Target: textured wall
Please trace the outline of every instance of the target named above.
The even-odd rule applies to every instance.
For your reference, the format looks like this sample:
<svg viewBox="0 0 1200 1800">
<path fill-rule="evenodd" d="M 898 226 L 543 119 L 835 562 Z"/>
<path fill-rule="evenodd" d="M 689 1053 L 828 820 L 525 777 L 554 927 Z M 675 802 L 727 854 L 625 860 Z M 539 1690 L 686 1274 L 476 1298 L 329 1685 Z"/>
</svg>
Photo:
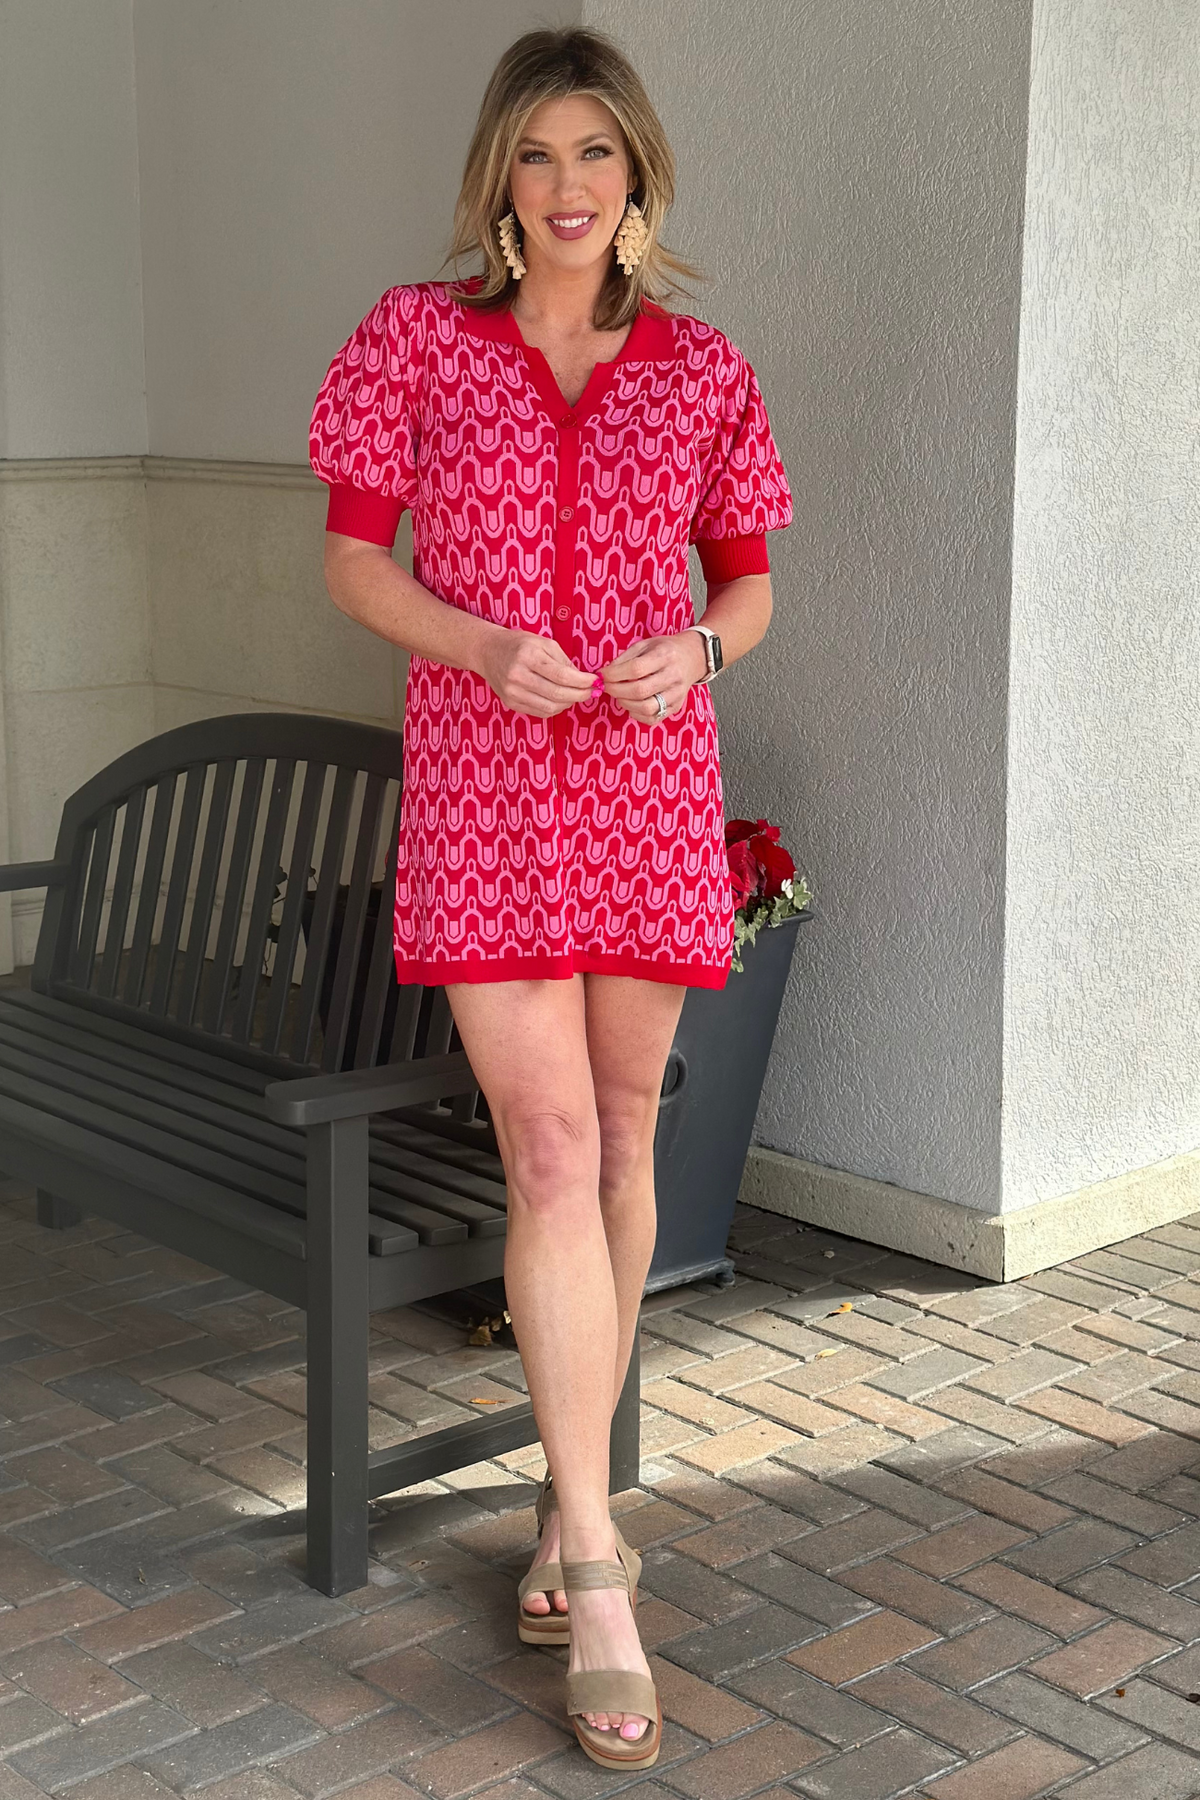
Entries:
<svg viewBox="0 0 1200 1800">
<path fill-rule="evenodd" d="M 139 248 L 138 183 L 131 0 L 0 0 L 0 458 L 82 457 L 142 453 L 146 447 Z"/>
<path fill-rule="evenodd" d="M 587 0 L 585 18 L 620 37 L 642 70 L 677 149 L 681 181 L 671 236 L 715 278 L 693 308 L 731 332 L 758 369 L 793 483 L 797 522 L 773 542 L 775 617 L 763 646 L 716 685 L 729 812 L 777 818 L 818 896 L 820 918 L 803 929 L 755 1135 L 765 1145 L 984 1209 L 998 1205 L 1004 877 L 1004 757 L 1011 500 L 1029 0 L 905 0 L 900 6 L 847 8 L 836 0 L 676 6 L 665 0 Z"/>
<path fill-rule="evenodd" d="M 1037 0 L 1031 91 L 1012 628 L 1004 1150 L 1005 1206 L 1020 1206 L 1190 1149 L 1200 1143 L 1200 598 L 1200 197 L 1196 161 L 1200 97 L 1200 11 L 1192 0 Z"/>
<path fill-rule="evenodd" d="M 435 276 L 445 252 L 465 151 L 487 76 L 502 48 L 533 23 L 577 16 L 578 4 L 530 4 L 528 0 L 457 0 L 450 7 L 421 0 L 253 0 L 137 0 L 135 11 L 145 284 L 150 449 L 157 455 L 305 463 L 311 400 L 334 352 L 387 285 Z"/>
</svg>

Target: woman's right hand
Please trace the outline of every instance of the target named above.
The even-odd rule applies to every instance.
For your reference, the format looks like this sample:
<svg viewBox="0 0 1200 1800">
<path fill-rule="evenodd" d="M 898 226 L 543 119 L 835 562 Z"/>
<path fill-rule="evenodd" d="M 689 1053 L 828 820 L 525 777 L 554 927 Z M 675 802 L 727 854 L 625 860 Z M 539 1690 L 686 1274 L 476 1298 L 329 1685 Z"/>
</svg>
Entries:
<svg viewBox="0 0 1200 1800">
<path fill-rule="evenodd" d="M 513 710 L 530 716 L 548 718 L 562 712 L 594 692 L 595 676 L 574 666 L 556 639 L 518 629 L 501 628 L 488 642 L 480 671 L 500 700 Z"/>
</svg>

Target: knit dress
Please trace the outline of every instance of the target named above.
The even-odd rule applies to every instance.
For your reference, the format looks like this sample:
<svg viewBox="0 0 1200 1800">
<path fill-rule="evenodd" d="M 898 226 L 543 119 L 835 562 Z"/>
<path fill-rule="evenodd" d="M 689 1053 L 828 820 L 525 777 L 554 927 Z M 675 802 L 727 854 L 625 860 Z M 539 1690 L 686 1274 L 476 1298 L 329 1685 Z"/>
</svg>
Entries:
<svg viewBox="0 0 1200 1800">
<path fill-rule="evenodd" d="M 645 303 L 616 359 L 598 364 L 578 402 L 567 404 L 541 351 L 526 345 L 511 313 L 463 306 L 447 283 L 423 282 L 390 288 L 336 354 L 315 400 L 310 439 L 312 467 L 329 488 L 328 530 L 391 547 L 403 512 L 412 509 L 414 577 L 443 602 L 493 622 L 555 639 L 578 669 L 596 672 L 636 641 L 678 633 L 696 621 L 688 583 L 688 546 L 695 541 L 709 585 L 768 570 L 765 534 L 791 522 L 791 496 L 754 373 L 743 354 L 714 326 Z M 734 905 L 726 852 L 717 726 L 710 685 L 693 684 L 680 710 L 656 724 L 636 720 L 602 692 L 547 720 L 509 709 L 480 675 L 413 654 L 407 679 L 394 938 L 398 980 L 429 984 L 606 973 L 716 989 L 725 986 L 733 948 Z"/>
</svg>

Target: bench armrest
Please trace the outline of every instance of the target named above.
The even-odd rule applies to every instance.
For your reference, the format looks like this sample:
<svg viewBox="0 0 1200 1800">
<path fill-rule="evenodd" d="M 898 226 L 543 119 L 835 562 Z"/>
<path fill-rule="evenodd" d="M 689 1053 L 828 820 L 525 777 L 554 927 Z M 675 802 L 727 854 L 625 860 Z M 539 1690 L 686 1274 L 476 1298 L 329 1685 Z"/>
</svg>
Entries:
<svg viewBox="0 0 1200 1800">
<path fill-rule="evenodd" d="M 50 888 L 63 885 L 70 873 L 71 866 L 68 862 L 41 861 L 4 865 L 0 865 L 0 893 L 17 891 L 25 889 Z"/>
<path fill-rule="evenodd" d="M 267 1116 L 277 1123 L 304 1127 L 381 1112 L 472 1091 L 478 1084 L 465 1053 L 461 1051 L 399 1063 L 308 1078 L 273 1082 L 265 1090 Z"/>
</svg>

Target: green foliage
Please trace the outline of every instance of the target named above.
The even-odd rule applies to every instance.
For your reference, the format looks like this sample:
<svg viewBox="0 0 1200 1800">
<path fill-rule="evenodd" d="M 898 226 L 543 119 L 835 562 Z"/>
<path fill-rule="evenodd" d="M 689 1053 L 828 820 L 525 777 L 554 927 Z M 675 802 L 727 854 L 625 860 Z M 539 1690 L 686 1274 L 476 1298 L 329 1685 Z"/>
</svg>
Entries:
<svg viewBox="0 0 1200 1800">
<path fill-rule="evenodd" d="M 780 925 L 787 919 L 804 910 L 811 903 L 812 895 L 804 879 L 798 876 L 784 884 L 784 891 L 771 901 L 761 899 L 754 901 L 750 907 L 739 909 L 735 914 L 734 946 L 731 966 L 732 972 L 745 972 L 740 953 L 744 945 L 753 945 L 759 930 Z"/>
</svg>

